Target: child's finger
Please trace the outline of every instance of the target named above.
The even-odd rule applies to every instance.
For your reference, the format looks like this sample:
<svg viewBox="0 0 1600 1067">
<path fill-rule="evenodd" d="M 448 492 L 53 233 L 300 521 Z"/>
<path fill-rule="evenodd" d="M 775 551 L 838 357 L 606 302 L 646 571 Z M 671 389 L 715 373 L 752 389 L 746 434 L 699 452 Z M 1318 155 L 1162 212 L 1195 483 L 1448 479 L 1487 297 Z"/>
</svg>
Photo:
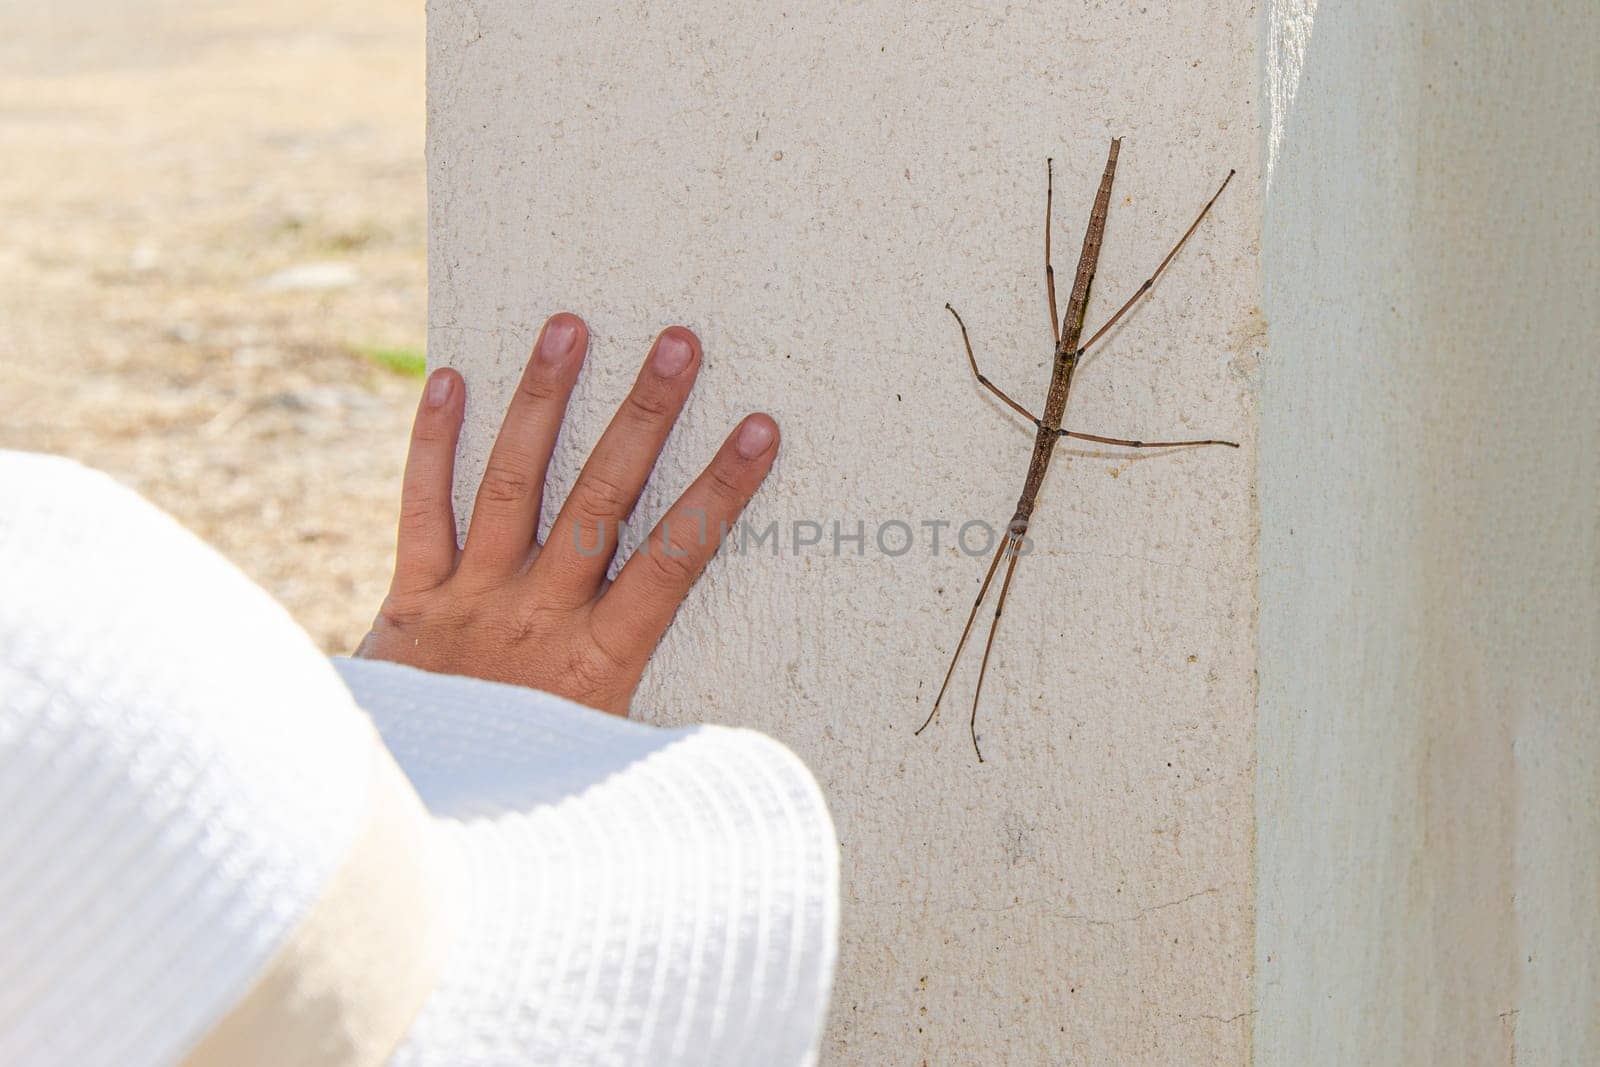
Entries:
<svg viewBox="0 0 1600 1067">
<path fill-rule="evenodd" d="M 553 525 L 536 566 L 569 601 L 586 601 L 596 594 L 615 550 L 620 525 L 631 513 L 693 385 L 700 362 L 700 345 L 693 333 L 682 327 L 671 327 L 660 334 L 634 384 L 584 466 Z"/>
<path fill-rule="evenodd" d="M 501 576 L 524 566 L 536 536 L 548 466 L 587 343 L 587 327 L 577 316 L 564 313 L 553 316 L 544 326 L 509 405 L 480 483 L 463 553 L 463 568 L 479 569 Z"/>
<path fill-rule="evenodd" d="M 777 453 L 778 427 L 765 413 L 748 416 L 725 442 L 708 467 L 685 492 L 621 570 L 612 586 L 595 607 L 595 628 L 609 630 L 613 637 L 612 647 L 641 648 L 647 656 L 667 628 L 686 595 L 720 545 L 723 529 L 733 524 L 771 469 Z"/>
<path fill-rule="evenodd" d="M 455 562 L 457 546 L 452 501 L 452 485 L 456 446 L 464 410 L 464 382 L 457 371 L 441 367 L 426 381 L 413 425 L 403 479 L 394 585 L 400 591 L 433 588 L 449 576 Z"/>
</svg>

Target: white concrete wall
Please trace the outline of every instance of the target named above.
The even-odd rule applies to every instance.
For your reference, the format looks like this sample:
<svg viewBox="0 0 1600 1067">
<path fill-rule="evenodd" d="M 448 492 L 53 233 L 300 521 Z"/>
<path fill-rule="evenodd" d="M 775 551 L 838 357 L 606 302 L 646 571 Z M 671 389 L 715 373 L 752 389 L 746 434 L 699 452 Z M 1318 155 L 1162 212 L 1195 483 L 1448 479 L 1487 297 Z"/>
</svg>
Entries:
<svg viewBox="0 0 1600 1067">
<path fill-rule="evenodd" d="M 1600 1062 L 1600 492 L 1600 365 L 1596 348 L 1598 8 L 1589 0 L 1431 2 L 1271 0 L 1268 17 L 1269 156 L 1262 258 L 1270 347 L 1263 369 L 1261 432 L 1261 567 L 1256 1046 L 1263 1063 L 1464 1063 L 1589 1064 Z"/>
<path fill-rule="evenodd" d="M 1240 1062 L 1251 1040 L 1251 735 L 1254 719 L 1254 377 L 1262 325 L 1257 309 L 1259 16 L 1249 0 L 1148 5 L 846 3 L 581 5 L 503 0 L 434 0 L 430 5 L 431 360 L 460 366 L 469 380 L 468 493 L 515 375 L 543 315 L 565 307 L 588 317 L 595 341 L 555 477 L 564 490 L 661 324 L 680 320 L 700 331 L 708 355 L 698 388 L 640 512 L 654 518 L 743 410 L 766 407 L 783 424 L 784 455 L 752 510 L 755 522 L 1008 519 L 1030 452 L 1030 431 L 972 382 L 944 301 L 963 310 L 989 375 L 1032 405 L 1042 405 L 1050 354 L 1040 263 L 1045 157 L 1057 159 L 1057 265 L 1066 288 L 1110 135 L 1126 136 L 1091 318 L 1100 320 L 1144 277 L 1228 167 L 1241 175 L 1151 300 L 1081 371 L 1067 417 L 1091 433 L 1231 435 L 1247 447 L 1139 457 L 1063 448 L 1044 492 L 992 666 L 982 717 L 987 765 L 975 764 L 963 723 L 978 660 L 970 650 L 941 723 L 920 740 L 910 735 L 927 710 L 984 564 L 953 552 L 727 558 L 711 569 L 661 650 L 636 707 L 647 720 L 748 723 L 785 739 L 818 771 L 837 817 L 844 854 L 844 944 L 826 1057 L 832 1063 Z"/>
</svg>

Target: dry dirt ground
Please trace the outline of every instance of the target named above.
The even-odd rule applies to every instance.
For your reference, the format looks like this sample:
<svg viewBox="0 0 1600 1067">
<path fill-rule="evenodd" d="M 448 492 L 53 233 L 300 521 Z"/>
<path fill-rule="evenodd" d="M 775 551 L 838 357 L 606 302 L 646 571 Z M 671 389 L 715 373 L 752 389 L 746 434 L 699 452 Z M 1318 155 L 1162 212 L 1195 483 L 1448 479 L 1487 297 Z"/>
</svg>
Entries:
<svg viewBox="0 0 1600 1067">
<path fill-rule="evenodd" d="M 354 0 L 332 5 L 301 0 L 54 0 L 46 4 L 0 2 L 0 446 L 64 453 L 109 471 L 173 513 L 278 597 L 328 651 L 349 651 L 364 631 L 386 585 L 405 436 L 420 379 L 384 368 L 369 352 L 376 347 L 421 352 L 425 331 L 423 4 Z"/>
</svg>

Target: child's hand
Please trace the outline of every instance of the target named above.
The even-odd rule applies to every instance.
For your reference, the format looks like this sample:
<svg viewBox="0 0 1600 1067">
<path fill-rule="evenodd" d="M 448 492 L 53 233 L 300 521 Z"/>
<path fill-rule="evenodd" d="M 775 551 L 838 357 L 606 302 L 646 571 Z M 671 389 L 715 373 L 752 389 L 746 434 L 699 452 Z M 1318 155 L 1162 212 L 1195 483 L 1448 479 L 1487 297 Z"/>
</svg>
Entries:
<svg viewBox="0 0 1600 1067">
<path fill-rule="evenodd" d="M 644 666 L 690 588 L 718 547 L 723 523 L 732 524 L 772 467 L 779 439 L 775 422 L 763 413 L 746 417 L 608 587 L 604 579 L 617 542 L 618 524 L 629 516 L 694 381 L 700 361 L 700 342 L 687 328 L 670 327 L 659 336 L 630 393 L 584 466 L 545 543 L 535 541 L 546 474 L 566 405 L 583 361 L 589 335 L 581 319 L 560 313 L 547 321 L 502 424 L 479 489 L 465 546 L 458 549 L 452 505 L 453 460 L 464 409 L 465 383 L 456 371 L 441 368 L 428 378 L 415 422 L 404 476 L 395 573 L 390 590 L 357 655 L 537 688 L 624 716 Z"/>
</svg>

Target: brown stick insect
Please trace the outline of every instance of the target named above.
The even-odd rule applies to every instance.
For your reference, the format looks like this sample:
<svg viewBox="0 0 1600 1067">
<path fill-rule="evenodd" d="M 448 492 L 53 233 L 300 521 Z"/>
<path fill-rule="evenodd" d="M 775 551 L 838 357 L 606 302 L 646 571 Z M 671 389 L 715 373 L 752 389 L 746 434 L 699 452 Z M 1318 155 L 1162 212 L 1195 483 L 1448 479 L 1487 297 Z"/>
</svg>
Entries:
<svg viewBox="0 0 1600 1067">
<path fill-rule="evenodd" d="M 1045 227 L 1045 274 L 1052 333 L 1055 341 L 1052 375 L 1042 417 L 1036 416 L 1001 390 L 979 370 L 964 321 L 950 304 L 945 305 L 957 322 L 970 365 L 978 383 L 1037 428 L 1033 452 L 1016 509 L 982 583 L 929 716 L 915 733 L 919 736 L 936 717 L 976 617 L 1003 557 L 1008 562 L 983 655 L 968 729 L 980 763 L 984 762 L 976 731 L 976 717 L 987 667 L 1008 592 L 1038 495 L 1058 441 L 1064 437 L 1129 448 L 1166 448 L 1215 445 L 1237 448 L 1236 442 L 1217 440 L 1149 441 L 1123 439 L 1062 429 L 1062 422 L 1074 371 L 1085 352 L 1109 332 L 1150 289 L 1198 227 L 1235 173 L 1231 169 L 1217 190 L 1154 271 L 1122 306 L 1080 346 L 1087 302 L 1101 248 L 1121 139 L 1113 139 L 1090 217 L 1066 311 L 1058 325 L 1056 290 L 1051 255 L 1051 213 L 1053 201 L 1053 166 L 1047 160 L 1047 197 Z"/>
</svg>

